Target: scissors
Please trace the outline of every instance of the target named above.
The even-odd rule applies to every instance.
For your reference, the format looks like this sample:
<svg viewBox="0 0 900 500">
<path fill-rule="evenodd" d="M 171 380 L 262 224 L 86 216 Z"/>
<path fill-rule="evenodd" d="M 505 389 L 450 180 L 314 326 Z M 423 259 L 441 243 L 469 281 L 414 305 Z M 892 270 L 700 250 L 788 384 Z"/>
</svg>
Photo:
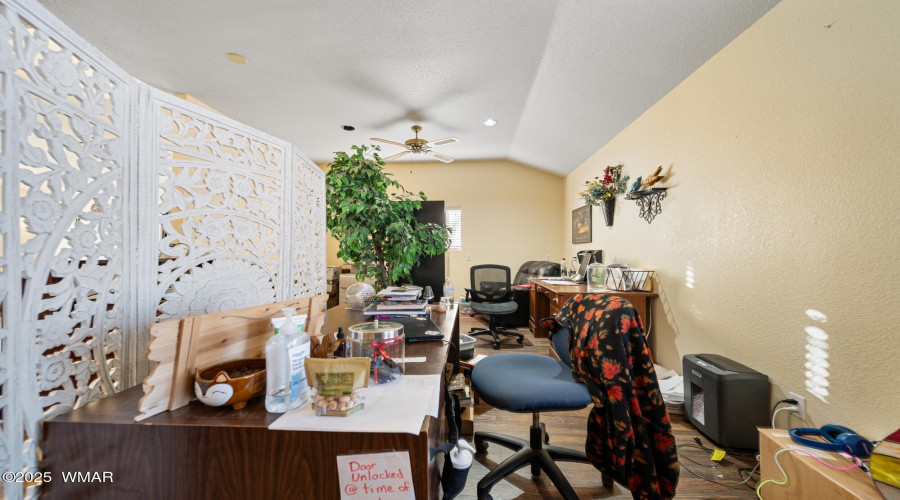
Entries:
<svg viewBox="0 0 900 500">
<path fill-rule="evenodd" d="M 375 383 L 378 384 L 378 356 L 380 355 L 385 364 L 392 370 L 399 366 L 392 359 L 385 350 L 386 347 L 402 343 L 404 342 L 403 337 L 396 337 L 384 340 L 373 340 L 371 344 L 373 351 L 373 363 L 375 364 L 374 379 Z"/>
</svg>

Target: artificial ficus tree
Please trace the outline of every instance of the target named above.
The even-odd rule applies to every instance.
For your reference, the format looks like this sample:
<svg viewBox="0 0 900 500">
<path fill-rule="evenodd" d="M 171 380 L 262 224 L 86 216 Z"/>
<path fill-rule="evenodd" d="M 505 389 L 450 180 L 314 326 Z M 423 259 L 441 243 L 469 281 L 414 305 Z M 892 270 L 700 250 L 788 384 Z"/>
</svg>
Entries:
<svg viewBox="0 0 900 500">
<path fill-rule="evenodd" d="M 418 222 L 413 215 L 427 199 L 423 192 L 415 194 L 407 190 L 382 169 L 385 163 L 378 154 L 379 146 L 364 146 L 352 146 L 353 153 L 337 152 L 326 174 L 327 227 L 339 242 L 338 257 L 357 265 L 356 279 L 375 278 L 377 289 L 393 285 L 397 280 L 407 276 L 422 257 L 444 253 L 449 245 L 449 228 L 438 224 Z M 368 150 L 371 157 L 365 157 Z"/>
</svg>

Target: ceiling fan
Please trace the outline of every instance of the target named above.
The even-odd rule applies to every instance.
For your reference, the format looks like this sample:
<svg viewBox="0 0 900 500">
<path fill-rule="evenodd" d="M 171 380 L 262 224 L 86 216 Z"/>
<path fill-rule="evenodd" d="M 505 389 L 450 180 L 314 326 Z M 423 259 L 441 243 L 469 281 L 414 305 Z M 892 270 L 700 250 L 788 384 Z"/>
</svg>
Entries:
<svg viewBox="0 0 900 500">
<path fill-rule="evenodd" d="M 405 143 L 401 143 L 378 138 L 372 138 L 370 140 L 398 146 L 405 148 L 406 150 L 383 159 L 389 161 L 395 160 L 411 153 L 421 153 L 435 158 L 443 162 L 448 163 L 454 161 L 454 158 L 432 151 L 432 147 L 460 142 L 458 138 L 450 137 L 435 141 L 429 142 L 425 139 L 419 139 L 418 134 L 422 129 L 420 125 L 415 125 L 410 128 L 415 132 L 415 138 L 407 140 Z"/>
</svg>

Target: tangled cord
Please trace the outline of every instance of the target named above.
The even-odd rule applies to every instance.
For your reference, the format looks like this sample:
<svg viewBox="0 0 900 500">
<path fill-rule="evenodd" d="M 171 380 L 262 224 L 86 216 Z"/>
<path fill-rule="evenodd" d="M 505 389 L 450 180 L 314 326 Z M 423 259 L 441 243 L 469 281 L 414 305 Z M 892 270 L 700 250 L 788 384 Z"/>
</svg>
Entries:
<svg viewBox="0 0 900 500">
<path fill-rule="evenodd" d="M 823 461 L 811 453 L 798 448 L 786 448 L 775 453 L 774 458 L 776 464 L 783 475 L 783 479 L 780 481 L 773 479 L 769 479 L 761 482 L 757 485 L 756 490 L 757 496 L 759 500 L 763 500 L 760 491 L 762 486 L 770 482 L 782 486 L 786 485 L 788 482 L 788 478 L 784 469 L 778 459 L 779 455 L 788 451 L 794 451 L 808 455 L 821 464 L 831 469 L 843 471 L 855 468 L 861 465 L 861 461 L 858 457 L 853 457 L 854 462 L 852 465 L 845 467 L 836 467 Z"/>
<path fill-rule="evenodd" d="M 699 474 L 690 468 L 686 463 L 679 461 L 683 468 L 695 476 L 706 481 L 733 489 L 743 489 L 739 486 L 746 486 L 751 489 L 754 489 L 748 483 L 759 468 L 760 462 L 757 454 L 757 459 L 756 463 L 752 469 L 744 468 L 736 469 L 743 479 L 743 474 L 749 470 L 747 477 L 739 482 L 725 482 L 712 479 Z M 680 448 L 694 448 L 712 452 L 713 450 L 701 445 L 683 444 L 675 446 L 679 457 L 689 461 L 699 466 L 710 468 L 717 468 L 719 465 L 707 465 L 700 463 L 681 453 Z"/>
</svg>

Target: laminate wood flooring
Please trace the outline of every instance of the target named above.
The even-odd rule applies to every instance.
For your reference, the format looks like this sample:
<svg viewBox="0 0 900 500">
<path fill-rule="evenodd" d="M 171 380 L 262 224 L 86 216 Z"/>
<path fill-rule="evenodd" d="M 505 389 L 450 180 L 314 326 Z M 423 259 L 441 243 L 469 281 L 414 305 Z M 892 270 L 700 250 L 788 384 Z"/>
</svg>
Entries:
<svg viewBox="0 0 900 500">
<path fill-rule="evenodd" d="M 734 484 L 730 487 L 710 482 L 691 474 L 686 467 L 707 478 L 724 482 L 738 483 L 743 480 L 737 468 L 754 466 L 756 457 L 729 455 L 714 468 L 707 451 L 682 445 L 695 445 L 694 438 L 699 437 L 705 446 L 711 447 L 710 442 L 692 425 L 680 416 L 671 415 L 672 423 L 681 458 L 681 470 L 676 499 L 755 499 L 755 493 L 745 485 Z M 547 476 L 531 477 L 530 467 L 525 467 L 495 485 L 490 494 L 497 500 L 525 500 L 561 497 Z M 552 444 L 575 449 L 583 449 L 586 436 L 586 423 L 590 407 L 579 411 L 542 413 L 541 420 L 545 424 Z M 616 483 L 611 490 L 603 488 L 600 473 L 589 464 L 560 463 L 559 466 L 581 499 L 631 498 L 630 491 Z M 532 419 L 532 414 L 517 414 L 494 409 L 483 403 L 475 405 L 475 430 L 505 434 L 527 440 Z M 516 330 L 525 335 L 525 344 L 520 344 L 512 337 L 503 340 L 500 350 L 492 350 L 490 337 L 476 337 L 475 354 L 491 355 L 502 352 L 524 352 L 549 355 L 549 339 L 535 339 L 527 327 Z M 465 500 L 476 499 L 476 484 L 487 472 L 512 454 L 510 450 L 491 443 L 486 453 L 477 455 L 468 476 L 467 487 L 457 498 Z M 486 325 L 482 318 L 461 316 L 460 333 L 468 333 L 471 328 Z M 468 434 L 467 439 L 471 442 L 473 437 Z"/>
</svg>

